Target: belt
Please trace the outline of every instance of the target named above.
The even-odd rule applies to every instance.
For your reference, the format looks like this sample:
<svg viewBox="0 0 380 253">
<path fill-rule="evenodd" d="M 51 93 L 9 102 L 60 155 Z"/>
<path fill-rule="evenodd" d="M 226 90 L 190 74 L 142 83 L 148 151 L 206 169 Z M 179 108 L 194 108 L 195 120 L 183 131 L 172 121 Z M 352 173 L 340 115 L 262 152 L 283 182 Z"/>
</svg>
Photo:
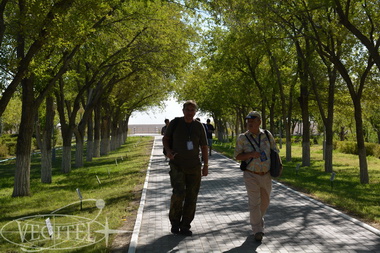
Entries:
<svg viewBox="0 0 380 253">
<path fill-rule="evenodd" d="M 254 174 L 261 175 L 261 176 L 265 175 L 270 171 L 264 172 L 258 172 L 254 171 L 246 170 L 247 171 Z"/>
</svg>

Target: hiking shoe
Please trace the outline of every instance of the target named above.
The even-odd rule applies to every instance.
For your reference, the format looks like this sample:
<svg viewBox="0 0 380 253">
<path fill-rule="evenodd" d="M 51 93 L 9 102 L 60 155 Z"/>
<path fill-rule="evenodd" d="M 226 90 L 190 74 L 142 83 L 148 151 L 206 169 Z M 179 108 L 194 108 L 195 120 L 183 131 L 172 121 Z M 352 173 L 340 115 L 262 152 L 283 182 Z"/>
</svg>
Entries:
<svg viewBox="0 0 380 253">
<path fill-rule="evenodd" d="M 180 227 L 173 226 L 171 229 L 171 233 L 175 234 L 179 234 L 180 233 L 179 228 Z"/>
<path fill-rule="evenodd" d="M 180 232 L 181 235 L 188 236 L 192 236 L 192 231 L 187 229 L 181 229 Z"/>
<path fill-rule="evenodd" d="M 263 238 L 264 234 L 263 232 L 259 232 L 255 234 L 254 237 L 256 241 L 261 242 Z"/>
</svg>

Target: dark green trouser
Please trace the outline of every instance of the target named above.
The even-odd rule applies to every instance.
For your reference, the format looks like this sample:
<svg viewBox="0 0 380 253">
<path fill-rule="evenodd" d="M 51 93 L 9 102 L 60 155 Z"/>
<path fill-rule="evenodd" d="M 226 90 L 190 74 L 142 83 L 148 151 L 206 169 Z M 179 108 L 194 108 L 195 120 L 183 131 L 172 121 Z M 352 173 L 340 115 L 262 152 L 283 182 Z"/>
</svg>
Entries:
<svg viewBox="0 0 380 253">
<path fill-rule="evenodd" d="M 199 192 L 201 180 L 201 166 L 194 168 L 194 172 L 190 173 L 186 173 L 175 165 L 170 163 L 170 177 L 171 183 L 173 190 L 171 198 L 169 217 L 172 227 L 178 227 L 182 229 L 190 229 L 191 225 L 190 224 L 194 218 L 196 207 L 197 197 Z"/>
</svg>

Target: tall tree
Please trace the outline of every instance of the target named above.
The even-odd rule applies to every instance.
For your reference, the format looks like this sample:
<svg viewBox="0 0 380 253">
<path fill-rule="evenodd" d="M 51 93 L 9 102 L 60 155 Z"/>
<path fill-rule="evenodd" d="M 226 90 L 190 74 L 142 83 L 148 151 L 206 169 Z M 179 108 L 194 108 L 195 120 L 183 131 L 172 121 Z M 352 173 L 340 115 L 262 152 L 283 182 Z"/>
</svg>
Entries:
<svg viewBox="0 0 380 253">
<path fill-rule="evenodd" d="M 20 25 L 16 35 L 17 41 L 17 51 L 18 59 L 21 59 L 15 77 L 8 88 L 4 93 L 10 94 L 12 91 L 11 86 L 18 82 L 16 77 L 21 78 L 22 90 L 22 107 L 21 124 L 17 143 L 16 166 L 14 189 L 12 196 L 30 196 L 30 161 L 31 139 L 33 131 L 34 118 L 40 105 L 57 81 L 64 73 L 69 62 L 78 50 L 80 45 L 89 33 L 104 20 L 105 15 L 109 13 L 109 8 L 99 2 L 77 1 L 60 1 L 52 5 L 48 4 L 41 9 L 42 0 L 32 2 L 20 1 L 18 6 Z M 71 22 L 75 20 L 88 21 L 87 25 L 79 27 Z M 65 52 L 62 57 L 51 58 L 52 54 L 63 50 Z M 40 79 L 41 73 L 47 74 L 48 78 L 43 78 L 46 82 L 35 82 Z M 2 106 L 6 104 L 6 98 L 8 95 L 2 97 L 0 103 L 0 112 Z M 40 64 L 29 66 L 33 56 L 35 62 Z M 26 23 L 30 17 L 34 18 L 29 25 Z M 36 39 L 34 33 L 40 31 Z M 49 58 L 57 62 L 45 61 Z M 52 66 L 54 70 L 45 71 Z M 94 15 L 89 19 L 89 13 Z M 31 45 L 28 51 L 26 45 Z M 62 31 L 62 27 L 65 27 L 66 31 Z M 31 26 L 29 31 L 24 30 Z M 35 50 L 30 51 L 35 45 Z M 87 7 L 83 9 L 83 4 Z M 68 31 L 72 31 L 71 35 Z M 24 74 L 28 72 L 27 76 Z"/>
<path fill-rule="evenodd" d="M 365 145 L 364 144 L 363 117 L 361 101 L 366 82 L 369 75 L 374 64 L 374 59 L 369 53 L 362 49 L 362 44 L 353 38 L 352 34 L 345 34 L 341 29 L 339 34 L 329 29 L 330 24 L 324 27 L 315 24 L 317 22 L 312 22 L 315 26 L 313 27 L 314 37 L 313 39 L 319 48 L 319 52 L 325 56 L 335 67 L 346 84 L 353 103 L 353 106 L 355 111 L 354 115 L 356 124 L 356 135 L 359 155 L 360 177 L 360 181 L 363 185 L 369 183 L 368 167 L 367 162 Z M 339 54 L 330 47 L 330 40 L 326 40 L 326 34 L 330 34 L 332 33 L 342 42 L 341 46 L 346 54 Z M 339 24 L 335 21 L 336 26 L 339 30 Z"/>
</svg>

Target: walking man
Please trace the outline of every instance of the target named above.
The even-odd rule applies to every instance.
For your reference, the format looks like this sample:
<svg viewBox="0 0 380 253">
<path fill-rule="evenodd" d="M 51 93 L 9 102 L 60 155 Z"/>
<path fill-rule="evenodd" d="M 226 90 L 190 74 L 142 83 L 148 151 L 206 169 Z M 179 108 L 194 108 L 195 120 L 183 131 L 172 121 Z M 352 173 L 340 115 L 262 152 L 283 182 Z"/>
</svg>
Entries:
<svg viewBox="0 0 380 253">
<path fill-rule="evenodd" d="M 272 134 L 268 130 L 268 137 L 262 128 L 260 128 L 261 122 L 261 114 L 255 111 L 252 111 L 245 117 L 248 131 L 239 135 L 237 141 L 234 155 L 237 160 L 246 161 L 248 164 L 244 172 L 244 180 L 248 197 L 248 201 L 250 216 L 250 224 L 256 241 L 261 241 L 264 235 L 264 216 L 269 205 L 272 186 L 271 176 L 269 172 L 270 168 L 270 150 L 271 146 L 275 152 L 279 152 L 274 141 Z"/>
<path fill-rule="evenodd" d="M 194 119 L 197 109 L 197 105 L 194 101 L 190 100 L 184 103 L 183 108 L 183 117 L 173 119 L 169 124 L 167 128 L 163 139 L 163 143 L 167 156 L 170 160 L 170 175 L 171 185 L 173 189 L 171 199 L 169 217 L 172 226 L 171 231 L 174 234 L 181 234 L 187 236 L 192 236 L 191 225 L 195 215 L 196 204 L 201 182 L 201 176 L 208 176 L 208 149 L 205 131 L 202 123 Z M 202 153 L 203 167 L 199 157 L 199 149 Z"/>
</svg>

